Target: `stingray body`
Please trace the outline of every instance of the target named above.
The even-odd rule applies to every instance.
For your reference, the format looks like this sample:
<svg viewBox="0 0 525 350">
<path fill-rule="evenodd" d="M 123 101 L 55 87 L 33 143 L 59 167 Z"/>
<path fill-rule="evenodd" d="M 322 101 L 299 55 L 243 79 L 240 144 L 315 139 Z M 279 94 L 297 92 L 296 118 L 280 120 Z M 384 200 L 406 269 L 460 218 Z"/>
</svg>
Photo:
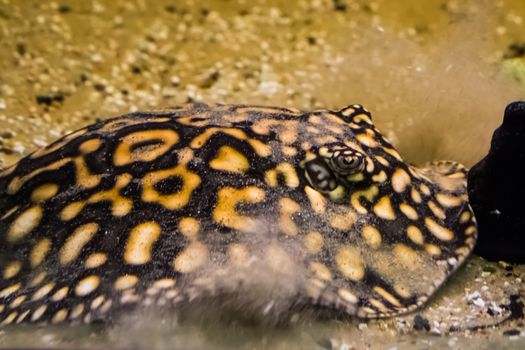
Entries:
<svg viewBox="0 0 525 350">
<path fill-rule="evenodd" d="M 182 302 L 196 292 L 217 293 L 212 276 L 220 275 L 223 280 L 234 279 L 236 269 L 250 271 L 255 264 L 265 264 L 273 272 L 300 276 L 293 298 L 300 304 L 321 306 L 361 318 L 389 317 L 412 311 L 423 304 L 471 252 L 476 240 L 476 223 L 467 201 L 465 168 L 452 162 L 436 162 L 419 169 L 406 163 L 373 124 L 370 113 L 360 105 L 351 105 L 338 111 L 320 110 L 311 112 L 262 106 L 195 104 L 147 113 L 134 113 L 97 123 L 72 133 L 34 153 L 0 173 L 0 319 L 1 323 L 86 322 L 109 319 L 117 312 L 141 305 L 170 305 Z"/>
</svg>

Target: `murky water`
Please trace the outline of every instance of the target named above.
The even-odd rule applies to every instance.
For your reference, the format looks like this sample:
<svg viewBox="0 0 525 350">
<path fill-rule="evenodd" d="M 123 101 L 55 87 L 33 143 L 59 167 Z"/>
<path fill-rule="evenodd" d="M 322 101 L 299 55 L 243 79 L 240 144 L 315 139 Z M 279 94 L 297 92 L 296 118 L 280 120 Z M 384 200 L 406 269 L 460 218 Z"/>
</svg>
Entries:
<svg viewBox="0 0 525 350">
<path fill-rule="evenodd" d="M 194 1 L 152 0 L 114 1 L 68 1 L 0 0 L 0 167 L 14 162 L 24 155 L 75 128 L 120 113 L 192 101 L 281 105 L 306 109 L 338 107 L 351 103 L 362 103 L 373 112 L 376 125 L 394 142 L 406 159 L 417 163 L 438 159 L 453 159 L 472 166 L 486 151 L 494 128 L 500 123 L 504 107 L 509 101 L 525 97 L 523 58 L 504 61 L 511 45 L 525 43 L 525 2 L 521 0 L 491 1 L 400 0 L 364 1 L 339 0 L 283 1 L 270 0 Z M 364 324 L 357 320 L 322 321 L 303 316 L 287 327 L 265 327 L 238 321 L 210 320 L 203 314 L 186 323 L 176 318 L 161 319 L 141 317 L 108 330 L 97 327 L 31 329 L 23 327 L 0 330 L 0 346 L 23 346 L 109 348 L 328 348 L 385 349 L 394 348 L 525 348 L 523 322 L 475 333 L 456 332 L 444 337 L 412 330 L 413 317 Z M 524 267 L 515 267 L 510 274 L 504 267 L 475 260 L 471 267 L 458 274 L 424 312 L 434 330 L 442 332 L 459 319 L 473 323 L 492 320 L 469 296 L 479 289 L 485 303 L 505 304 L 511 294 L 523 292 Z M 517 329 L 519 335 L 505 331 Z"/>
</svg>

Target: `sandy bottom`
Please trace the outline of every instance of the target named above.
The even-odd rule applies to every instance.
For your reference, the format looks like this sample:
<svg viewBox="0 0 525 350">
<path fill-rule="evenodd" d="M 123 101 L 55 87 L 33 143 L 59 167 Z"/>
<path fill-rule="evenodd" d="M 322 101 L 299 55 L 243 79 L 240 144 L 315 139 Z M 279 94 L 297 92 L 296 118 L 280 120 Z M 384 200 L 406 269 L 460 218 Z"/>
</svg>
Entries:
<svg viewBox="0 0 525 350">
<path fill-rule="evenodd" d="M 493 130 L 500 124 L 504 107 L 510 101 L 524 98 L 525 1 L 519 0 L 478 1 L 410 0 L 354 1 L 350 0 L 248 1 L 190 1 L 148 0 L 112 1 L 94 0 L 78 1 L 0 0 L 0 168 L 70 131 L 99 119 L 133 111 L 194 101 L 291 106 L 304 109 L 337 108 L 350 103 L 363 103 L 374 115 L 374 122 L 394 143 L 407 160 L 416 163 L 439 159 L 457 160 L 471 166 L 486 153 Z M 517 349 L 525 347 L 525 327 L 522 319 L 471 332 L 465 328 L 495 323 L 519 309 L 516 295 L 524 294 L 525 267 L 488 263 L 475 257 L 459 271 L 422 312 L 401 318 L 369 322 L 354 320 L 323 321 L 299 314 L 288 327 L 268 327 L 196 314 L 186 323 L 175 317 L 153 321 L 148 316 L 129 320 L 115 327 L 41 328 L 16 327 L 0 330 L 0 346 L 112 348 L 199 348 L 412 349 L 441 348 L 464 349 Z"/>
</svg>

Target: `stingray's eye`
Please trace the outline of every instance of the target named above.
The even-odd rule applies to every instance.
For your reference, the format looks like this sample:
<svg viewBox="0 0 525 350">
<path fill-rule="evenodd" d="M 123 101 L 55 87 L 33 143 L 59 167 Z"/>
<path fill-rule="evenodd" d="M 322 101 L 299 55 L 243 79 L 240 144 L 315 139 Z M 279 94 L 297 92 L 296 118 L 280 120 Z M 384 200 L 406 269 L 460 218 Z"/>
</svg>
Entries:
<svg viewBox="0 0 525 350">
<path fill-rule="evenodd" d="M 349 149 L 335 151 L 329 161 L 330 166 L 336 174 L 345 175 L 349 175 L 353 174 L 358 173 L 364 170 L 365 166 L 365 159 L 363 155 L 353 150 Z"/>
<path fill-rule="evenodd" d="M 332 171 L 325 162 L 318 158 L 313 159 L 315 160 L 308 161 L 305 165 L 305 174 L 308 181 L 312 187 L 321 192 L 326 193 L 330 192 L 337 188 L 338 184 L 337 180 Z"/>
</svg>

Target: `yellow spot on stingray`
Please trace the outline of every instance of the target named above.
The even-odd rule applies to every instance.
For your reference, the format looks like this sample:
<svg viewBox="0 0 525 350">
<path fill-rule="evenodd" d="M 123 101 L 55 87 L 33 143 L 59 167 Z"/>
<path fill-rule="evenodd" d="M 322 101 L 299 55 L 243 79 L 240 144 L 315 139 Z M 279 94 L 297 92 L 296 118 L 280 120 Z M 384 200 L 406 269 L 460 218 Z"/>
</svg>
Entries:
<svg viewBox="0 0 525 350">
<path fill-rule="evenodd" d="M 382 196 L 384 197 L 380 198 L 373 208 L 374 213 L 381 218 L 388 220 L 395 220 L 396 216 L 392 207 L 390 199 L 388 196 Z"/>
<path fill-rule="evenodd" d="M 374 185 L 365 190 L 359 191 L 355 191 L 351 196 L 351 203 L 353 207 L 358 213 L 363 214 L 367 214 L 367 210 L 361 203 L 361 199 L 364 198 L 369 202 L 372 202 L 375 197 L 377 196 L 378 192 L 378 187 Z"/>
<path fill-rule="evenodd" d="M 67 296 L 69 289 L 68 287 L 63 287 L 54 293 L 54 294 L 51 298 L 52 300 L 56 302 L 62 300 Z"/>
<path fill-rule="evenodd" d="M 81 303 L 77 305 L 72 309 L 70 316 L 70 319 L 75 319 L 79 317 L 82 313 L 84 310 L 84 305 L 85 304 Z"/>
<path fill-rule="evenodd" d="M 318 214 L 324 214 L 326 210 L 326 198 L 319 192 L 315 190 L 311 187 L 306 185 L 304 189 L 313 210 Z"/>
<path fill-rule="evenodd" d="M 369 129 L 367 129 L 365 133 L 360 134 L 356 135 L 356 139 L 364 145 L 371 148 L 374 148 L 379 146 L 379 144 L 375 138 L 373 132 Z"/>
<path fill-rule="evenodd" d="M 334 136 L 332 135 L 323 135 L 325 136 L 317 137 L 313 140 L 317 144 L 326 144 L 336 142 L 339 140 Z"/>
<path fill-rule="evenodd" d="M 94 223 L 89 223 L 79 227 L 69 236 L 59 252 L 59 259 L 61 264 L 64 265 L 68 264 L 75 260 L 81 252 L 84 247 L 94 236 L 98 230 L 98 224 Z"/>
<path fill-rule="evenodd" d="M 411 206 L 405 203 L 401 203 L 399 207 L 400 211 L 411 220 L 415 220 L 414 221 L 418 219 L 418 215 L 415 209 Z"/>
<path fill-rule="evenodd" d="M 78 282 L 75 288 L 75 294 L 78 296 L 85 296 L 91 293 L 98 288 L 98 287 L 100 283 L 100 279 L 98 276 L 92 275 L 87 277 L 86 277 Z"/>
<path fill-rule="evenodd" d="M 317 262 L 311 262 L 310 265 L 310 269 L 314 275 L 318 278 L 322 280 L 328 281 L 332 279 L 332 274 L 330 270 L 323 263 Z"/>
<path fill-rule="evenodd" d="M 294 120 L 287 120 L 265 119 L 261 119 L 252 126 L 252 130 L 256 133 L 262 135 L 268 135 L 270 131 L 275 131 L 280 141 L 285 144 L 291 144 L 295 142 L 297 138 L 298 132 L 297 134 L 298 121 Z"/>
<path fill-rule="evenodd" d="M 395 192 L 401 193 L 405 191 L 407 187 L 411 182 L 410 176 L 409 175 L 404 169 L 400 168 L 398 168 L 393 174 L 391 179 L 393 188 Z"/>
<path fill-rule="evenodd" d="M 117 176 L 115 187 L 109 190 L 105 191 L 98 192 L 92 195 L 87 201 L 88 204 L 91 204 L 101 202 L 108 201 L 112 203 L 112 215 L 119 217 L 127 215 L 132 209 L 133 203 L 130 199 L 121 196 L 120 191 L 130 183 L 132 179 L 132 175 L 126 173 Z"/>
<path fill-rule="evenodd" d="M 381 170 L 378 174 L 372 176 L 372 179 L 374 182 L 381 183 L 385 182 L 387 180 L 387 176 L 385 172 L 386 171 Z"/>
<path fill-rule="evenodd" d="M 194 152 L 191 148 L 187 147 L 177 150 L 178 161 L 180 165 L 181 164 L 187 165 L 194 157 Z"/>
<path fill-rule="evenodd" d="M 149 130 L 133 132 L 121 138 L 121 141 L 115 151 L 113 160 L 116 166 L 123 166 L 135 162 L 149 162 L 154 160 L 165 154 L 170 148 L 178 142 L 179 138 L 178 134 L 175 131 L 167 129 L 159 129 L 157 130 Z"/>
<path fill-rule="evenodd" d="M 417 203 L 421 203 L 422 199 L 420 193 L 414 188 L 412 188 L 411 191 L 411 197 L 413 201 Z"/>
<path fill-rule="evenodd" d="M 355 122 L 359 123 L 364 122 L 370 125 L 372 125 L 373 124 L 371 119 L 370 118 L 370 117 L 365 114 L 360 114 L 355 116 L 351 119 Z"/>
<path fill-rule="evenodd" d="M 288 235 L 293 236 L 297 235 L 298 231 L 297 225 L 295 223 L 293 219 L 293 215 L 300 211 L 301 207 L 298 203 L 289 198 L 285 197 L 280 199 L 279 203 L 280 217 L 280 227 L 283 233 Z"/>
<path fill-rule="evenodd" d="M 197 239 L 200 232 L 200 223 L 197 219 L 190 217 L 184 217 L 179 221 L 179 225 L 178 226 L 179 230 L 183 235 L 189 239 L 193 240 Z"/>
<path fill-rule="evenodd" d="M 40 288 L 33 294 L 32 299 L 33 301 L 42 299 L 43 298 L 49 294 L 53 289 L 55 285 L 55 283 L 51 282 L 46 284 Z"/>
<path fill-rule="evenodd" d="M 376 156 L 376 159 L 379 163 L 388 168 L 389 166 L 390 168 L 390 162 L 383 157 L 381 156 Z"/>
<path fill-rule="evenodd" d="M 460 197 L 451 196 L 446 194 L 438 193 L 436 196 L 436 201 L 437 199 L 438 203 L 447 208 L 451 207 L 455 207 L 460 205 L 464 202 L 463 201 Z"/>
<path fill-rule="evenodd" d="M 347 176 L 347 180 L 351 182 L 359 182 L 364 180 L 365 178 L 363 173 L 357 173 L 355 174 L 354 174 Z"/>
<path fill-rule="evenodd" d="M 7 240 L 10 242 L 15 242 L 19 240 L 31 232 L 39 224 L 43 214 L 41 207 L 37 205 L 32 207 L 28 209 L 19 216 L 14 221 L 11 225 L 7 233 Z"/>
<path fill-rule="evenodd" d="M 381 244 L 382 239 L 381 234 L 375 227 L 371 226 L 364 226 L 361 231 L 362 236 L 366 243 L 371 247 L 375 249 L 379 248 Z"/>
<path fill-rule="evenodd" d="M 446 216 L 445 212 L 440 208 L 432 201 L 428 201 L 427 205 L 428 205 L 429 208 L 433 213 L 436 217 L 442 220 L 445 220 Z"/>
<path fill-rule="evenodd" d="M 93 253 L 86 259 L 85 264 L 86 268 L 91 268 L 89 269 L 95 268 L 101 266 L 107 261 L 107 257 L 106 254 L 102 253 Z"/>
<path fill-rule="evenodd" d="M 323 239 L 322 235 L 318 232 L 316 231 L 312 231 L 307 234 L 304 238 L 304 244 L 308 252 L 308 253 L 315 254 L 320 252 L 323 247 L 324 242 Z"/>
<path fill-rule="evenodd" d="M 297 155 L 298 152 L 296 148 L 288 146 L 283 145 L 281 148 L 282 152 L 285 156 L 293 157 Z"/>
<path fill-rule="evenodd" d="M 343 275 L 351 279 L 351 280 L 358 281 L 362 280 L 365 275 L 365 267 L 361 255 L 360 251 L 356 248 L 351 246 L 343 246 L 337 250 L 335 258 L 336 263 L 339 270 Z"/>
<path fill-rule="evenodd" d="M 397 307 L 401 307 L 401 305 L 398 299 L 381 287 L 377 286 L 376 285 L 373 289 L 373 290 L 391 304 Z"/>
<path fill-rule="evenodd" d="M 161 170 L 149 173 L 144 177 L 142 182 L 143 188 L 142 199 L 146 202 L 157 202 L 170 210 L 180 209 L 187 205 L 191 198 L 192 192 L 198 187 L 201 182 L 200 176 L 188 170 L 184 164 L 179 164 L 178 166 L 172 169 Z M 179 177 L 183 182 L 182 187 L 178 192 L 171 194 L 161 194 L 155 189 L 155 185 L 161 181 L 171 177 Z"/>
<path fill-rule="evenodd" d="M 468 227 L 465 230 L 465 234 L 468 235 L 472 235 L 477 232 L 477 230 L 476 226 L 473 225 Z"/>
<path fill-rule="evenodd" d="M 87 154 L 92 153 L 99 149 L 102 143 L 100 139 L 96 138 L 85 141 L 79 146 L 79 150 L 83 155 Z"/>
<path fill-rule="evenodd" d="M 389 310 L 383 303 L 378 300 L 374 298 L 369 298 L 368 302 L 377 309 L 378 309 L 379 313 L 388 313 L 389 311 Z M 376 313 L 377 315 L 377 312 Z"/>
<path fill-rule="evenodd" d="M 454 237 L 454 233 L 450 230 L 440 225 L 430 218 L 426 217 L 428 218 L 425 218 L 425 225 L 430 232 L 436 237 L 441 240 L 445 241 L 449 241 L 453 239 Z"/>
<path fill-rule="evenodd" d="M 461 214 L 460 219 L 460 223 L 465 223 L 469 221 L 471 217 L 471 213 L 469 211 L 465 211 Z"/>
<path fill-rule="evenodd" d="M 415 226 L 411 225 L 412 226 L 408 226 L 406 230 L 408 238 L 413 242 L 419 245 L 425 244 L 424 243 L 424 237 L 420 229 Z"/>
<path fill-rule="evenodd" d="M 17 167 L 15 163 L 14 165 L 9 166 L 6 168 L 2 168 L 4 169 L 0 170 L 0 178 L 5 177 L 6 177 L 12 174 Z"/>
<path fill-rule="evenodd" d="M 357 296 L 353 293 L 348 290 L 349 289 L 344 288 L 340 288 L 338 291 L 338 294 L 343 300 L 352 304 L 356 304 L 359 300 Z"/>
<path fill-rule="evenodd" d="M 8 325 L 12 323 L 14 321 L 18 314 L 18 312 L 14 311 L 15 312 L 11 312 L 2 322 L 1 325 Z"/>
<path fill-rule="evenodd" d="M 324 121 L 320 116 L 316 115 L 312 115 L 308 118 L 308 122 L 314 124 L 324 124 Z"/>
<path fill-rule="evenodd" d="M 346 208 L 342 212 L 331 214 L 329 218 L 329 224 L 332 228 L 343 231 L 348 231 L 352 228 L 355 223 L 357 218 L 355 212 Z"/>
<path fill-rule="evenodd" d="M 431 244 L 426 244 L 425 247 L 425 251 L 429 254 L 433 256 L 438 256 L 441 254 L 441 250 L 437 245 Z"/>
<path fill-rule="evenodd" d="M 124 258 L 127 264 L 136 265 L 141 265 L 150 262 L 153 245 L 159 237 L 161 233 L 161 226 L 155 222 L 151 221 L 140 224 L 131 230 L 125 249 Z"/>
<path fill-rule="evenodd" d="M 217 223 L 233 229 L 248 233 L 256 233 L 258 229 L 256 224 L 256 220 L 248 216 L 241 215 L 237 213 L 237 205 L 240 203 L 258 203 L 264 200 L 265 196 L 265 192 L 261 189 L 255 186 L 251 186 L 243 189 L 237 189 L 229 187 L 225 187 L 219 190 L 218 195 L 217 204 L 213 213 L 213 218 Z"/>
<path fill-rule="evenodd" d="M 42 202 L 47 200 L 53 197 L 57 194 L 59 189 L 58 185 L 54 184 L 46 184 L 40 186 L 33 191 L 31 195 L 31 200 L 36 203 Z"/>
<path fill-rule="evenodd" d="M 51 322 L 54 324 L 62 322 L 66 319 L 68 314 L 68 310 L 63 308 L 56 312 L 54 316 L 53 317 Z"/>
<path fill-rule="evenodd" d="M 421 184 L 420 187 L 421 192 L 425 195 L 428 196 L 432 195 L 431 194 L 431 192 L 428 186 L 424 184 Z"/>
<path fill-rule="evenodd" d="M 91 310 L 95 310 L 99 308 L 104 302 L 105 301 L 105 297 L 102 295 L 100 295 L 95 298 L 94 297 L 93 301 L 92 301 L 90 306 Z"/>
<path fill-rule="evenodd" d="M 198 149 L 202 147 L 206 144 L 209 139 L 218 133 L 223 133 L 234 137 L 240 140 L 246 140 L 247 138 L 246 134 L 241 130 L 233 128 L 224 128 L 212 127 L 207 129 L 202 133 L 193 139 L 190 144 L 190 147 L 194 149 Z"/>
<path fill-rule="evenodd" d="M 16 321 L 17 324 L 21 323 L 26 317 L 30 314 L 31 310 L 27 310 L 25 311 L 19 315 Z"/>
<path fill-rule="evenodd" d="M 47 304 L 42 304 L 44 305 L 39 306 L 33 313 L 31 317 L 31 321 L 34 322 L 40 319 L 45 312 L 47 308 Z"/>
<path fill-rule="evenodd" d="M 29 285 L 30 287 L 34 287 L 38 285 L 43 282 L 43 281 L 47 275 L 45 271 L 43 271 L 38 274 L 31 280 Z"/>
<path fill-rule="evenodd" d="M 16 298 L 9 304 L 9 308 L 14 309 L 18 307 L 26 300 L 27 296 L 25 295 L 21 295 Z"/>
<path fill-rule="evenodd" d="M 291 188 L 295 188 L 299 186 L 299 179 L 294 167 L 289 163 L 279 163 L 275 168 L 270 170 L 266 171 L 265 176 L 265 181 L 269 186 L 274 187 L 278 186 L 278 175 L 283 176 L 285 181 L 286 186 Z"/>
<path fill-rule="evenodd" d="M 7 280 L 8 279 L 15 277 L 20 271 L 22 267 L 22 266 L 21 262 L 17 261 L 12 261 L 6 266 L 3 272 L 3 278 Z"/>
<path fill-rule="evenodd" d="M 127 275 L 120 276 L 115 282 L 114 286 L 116 290 L 123 290 L 131 288 L 135 286 L 138 281 L 138 277 L 136 276 L 127 274 Z"/>
<path fill-rule="evenodd" d="M 78 157 L 73 160 L 75 164 L 76 172 L 76 184 L 80 187 L 90 189 L 95 187 L 99 184 L 101 180 L 101 176 L 96 174 L 91 174 L 91 173 L 85 161 L 82 157 Z"/>
<path fill-rule="evenodd" d="M 41 167 L 26 175 L 22 177 L 14 177 L 9 184 L 7 190 L 7 194 L 14 194 L 27 182 L 33 178 L 44 172 L 56 170 L 69 163 L 73 159 L 69 158 L 64 158 L 45 166 Z"/>
<path fill-rule="evenodd" d="M 85 202 L 83 201 L 78 201 L 72 203 L 68 205 L 61 211 L 60 215 L 60 219 L 63 221 L 69 221 L 76 217 L 83 209 L 85 206 Z"/>
<path fill-rule="evenodd" d="M 250 254 L 248 248 L 243 244 L 238 243 L 234 243 L 229 245 L 228 252 L 229 260 L 233 265 L 240 266 L 244 265 L 249 259 L 250 258 Z"/>
<path fill-rule="evenodd" d="M 404 285 L 397 283 L 399 284 L 394 284 L 393 288 L 396 293 L 403 298 L 406 298 L 404 299 L 411 297 L 412 295 L 411 291 Z"/>
<path fill-rule="evenodd" d="M 154 282 L 152 287 L 156 289 L 165 289 L 170 288 L 174 286 L 176 281 L 174 279 L 170 278 L 162 278 Z"/>
<path fill-rule="evenodd" d="M 251 139 L 251 138 L 246 141 L 251 145 L 251 146 L 254 150 L 256 154 L 262 157 L 267 157 L 271 155 L 272 153 L 272 148 L 268 145 L 256 139 Z"/>
<path fill-rule="evenodd" d="M 250 165 L 248 159 L 242 154 L 233 148 L 226 146 L 222 146 L 218 151 L 217 157 L 210 161 L 210 167 L 216 170 L 218 170 L 235 173 L 239 173 L 241 174 L 248 170 Z"/>
<path fill-rule="evenodd" d="M 174 260 L 174 269 L 178 272 L 185 273 L 189 273 L 194 271 L 206 264 L 208 260 L 208 250 L 206 246 L 200 242 L 196 241 L 189 244 Z"/>
<path fill-rule="evenodd" d="M 404 161 L 403 160 L 399 154 L 395 149 L 391 148 L 385 148 L 387 147 L 383 148 L 384 152 L 388 153 L 389 154 L 395 158 L 400 161 Z"/>
<path fill-rule="evenodd" d="M 400 243 L 394 245 L 393 250 L 394 255 L 403 266 L 411 270 L 417 269 L 420 265 L 421 261 L 419 254 L 416 251 L 404 244 Z"/>
<path fill-rule="evenodd" d="M 471 249 L 469 247 L 465 246 L 458 248 L 455 251 L 455 253 L 459 256 L 466 256 L 470 253 Z"/>
<path fill-rule="evenodd" d="M 18 316 L 17 320 L 16 318 L 16 323 L 18 324 L 20 323 L 30 314 L 31 310 L 27 310 L 23 312 Z"/>
</svg>

